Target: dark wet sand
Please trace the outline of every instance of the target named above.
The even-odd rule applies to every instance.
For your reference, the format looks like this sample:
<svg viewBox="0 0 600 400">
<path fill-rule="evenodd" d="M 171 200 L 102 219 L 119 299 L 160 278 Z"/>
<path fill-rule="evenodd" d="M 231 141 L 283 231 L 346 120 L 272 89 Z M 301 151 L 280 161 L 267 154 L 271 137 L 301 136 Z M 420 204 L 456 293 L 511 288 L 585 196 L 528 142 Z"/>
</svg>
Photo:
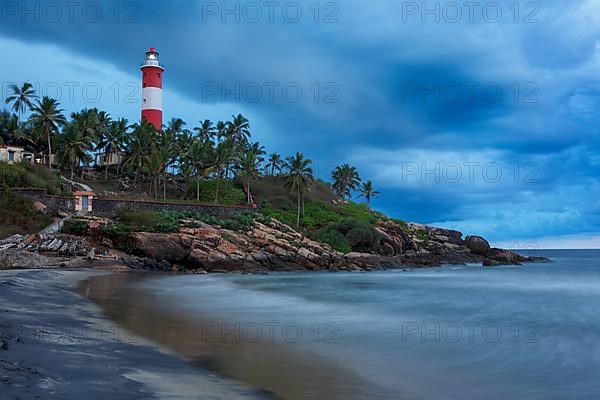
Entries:
<svg viewBox="0 0 600 400">
<path fill-rule="evenodd" d="M 218 317 L 198 314 L 186 315 L 185 311 L 172 304 L 162 304 L 151 291 L 142 289 L 136 284 L 145 279 L 164 279 L 164 275 L 154 276 L 150 274 L 117 274 L 108 276 L 93 277 L 80 284 L 80 292 L 101 306 L 107 316 L 120 325 L 126 327 L 141 336 L 172 350 L 201 368 L 210 370 L 220 376 L 226 376 L 258 390 L 265 398 L 334 400 L 339 399 L 390 399 L 390 393 L 363 380 L 356 372 L 340 363 L 313 353 L 299 350 L 297 346 L 269 341 L 252 342 L 216 332 L 206 336 L 206 323 L 213 327 L 221 325 Z"/>
<path fill-rule="evenodd" d="M 0 399 L 145 399 L 158 398 L 181 399 L 243 399 L 268 397 L 235 382 L 213 374 L 159 348 L 136 334 L 125 329 L 105 317 L 101 309 L 73 290 L 78 283 L 88 278 L 106 276 L 107 272 L 87 271 L 0 271 L 0 278 L 0 366 Z"/>
</svg>

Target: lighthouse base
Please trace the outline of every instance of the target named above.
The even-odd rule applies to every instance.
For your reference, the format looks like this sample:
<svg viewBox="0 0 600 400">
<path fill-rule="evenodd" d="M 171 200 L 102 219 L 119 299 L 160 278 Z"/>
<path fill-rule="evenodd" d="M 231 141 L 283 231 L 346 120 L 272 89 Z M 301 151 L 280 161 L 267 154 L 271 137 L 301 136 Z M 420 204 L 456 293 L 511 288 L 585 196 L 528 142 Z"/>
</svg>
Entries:
<svg viewBox="0 0 600 400">
<path fill-rule="evenodd" d="M 149 123 L 153 125 L 156 130 L 161 130 L 162 128 L 162 111 L 158 110 L 143 110 L 142 113 L 142 119 Z"/>
</svg>

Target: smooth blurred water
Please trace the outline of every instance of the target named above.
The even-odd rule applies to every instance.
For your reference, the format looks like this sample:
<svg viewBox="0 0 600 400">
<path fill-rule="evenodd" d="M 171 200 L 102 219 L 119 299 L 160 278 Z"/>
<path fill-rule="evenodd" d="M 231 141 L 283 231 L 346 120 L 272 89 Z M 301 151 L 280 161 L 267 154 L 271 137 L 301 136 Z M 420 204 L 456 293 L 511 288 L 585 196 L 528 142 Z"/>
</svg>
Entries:
<svg viewBox="0 0 600 400">
<path fill-rule="evenodd" d="M 210 344 L 208 352 L 215 368 L 248 384 L 262 387 L 283 398 L 342 398 L 447 399 L 516 398 L 539 399 L 600 399 L 600 251 L 554 251 L 536 253 L 553 258 L 552 264 L 533 264 L 522 267 L 487 268 L 472 266 L 371 273 L 291 273 L 264 275 L 181 276 L 144 282 L 138 285 L 151 292 L 161 312 L 180 315 L 185 324 L 194 324 L 195 336 Z"/>
</svg>

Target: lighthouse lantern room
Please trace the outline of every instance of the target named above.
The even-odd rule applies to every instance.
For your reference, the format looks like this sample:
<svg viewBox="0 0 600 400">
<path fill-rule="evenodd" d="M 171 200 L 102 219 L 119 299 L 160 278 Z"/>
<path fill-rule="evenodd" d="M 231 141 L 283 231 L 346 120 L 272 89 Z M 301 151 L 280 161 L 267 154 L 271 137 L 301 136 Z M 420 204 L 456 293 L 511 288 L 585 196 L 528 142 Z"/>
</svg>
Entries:
<svg viewBox="0 0 600 400">
<path fill-rule="evenodd" d="M 162 130 L 162 77 L 164 69 L 159 62 L 159 54 L 155 48 L 150 48 L 145 57 L 145 62 L 141 65 L 142 77 L 142 119 L 153 125 L 158 130 Z"/>
</svg>

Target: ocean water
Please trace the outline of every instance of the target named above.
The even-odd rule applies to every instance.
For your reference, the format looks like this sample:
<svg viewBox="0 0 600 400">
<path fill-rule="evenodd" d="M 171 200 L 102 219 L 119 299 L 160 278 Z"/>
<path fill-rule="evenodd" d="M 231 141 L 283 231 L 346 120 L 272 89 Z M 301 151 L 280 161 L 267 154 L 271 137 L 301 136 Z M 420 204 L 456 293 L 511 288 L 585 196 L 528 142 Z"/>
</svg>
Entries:
<svg viewBox="0 0 600 400">
<path fill-rule="evenodd" d="M 126 319 L 141 334 L 212 370 L 263 391 L 264 396 L 287 399 L 600 399 L 600 251 L 541 251 L 535 253 L 553 258 L 552 264 L 530 264 L 523 267 L 484 268 L 479 266 L 468 266 L 369 273 L 288 273 L 264 275 L 237 275 L 179 276 L 131 282 L 126 296 L 114 296 L 104 303 L 112 316 L 122 322 Z"/>
</svg>

